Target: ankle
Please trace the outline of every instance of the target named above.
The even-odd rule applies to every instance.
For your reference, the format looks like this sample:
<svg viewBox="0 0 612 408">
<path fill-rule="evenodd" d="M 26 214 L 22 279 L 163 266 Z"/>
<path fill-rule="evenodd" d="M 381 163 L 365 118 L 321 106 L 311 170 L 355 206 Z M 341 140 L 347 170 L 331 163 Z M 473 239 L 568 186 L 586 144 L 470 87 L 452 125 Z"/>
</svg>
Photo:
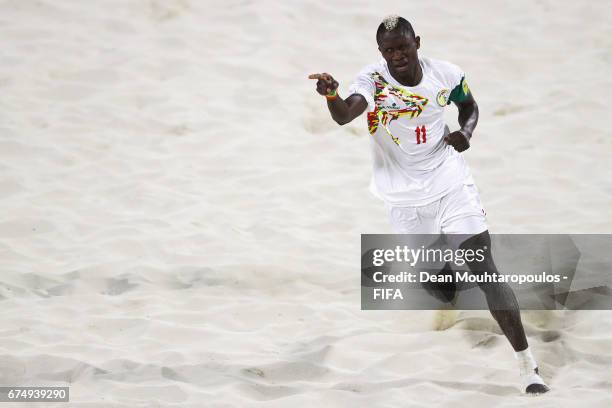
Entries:
<svg viewBox="0 0 612 408">
<path fill-rule="evenodd" d="M 522 375 L 528 375 L 533 373 L 538 367 L 537 363 L 530 350 L 528 346 L 526 349 L 521 351 L 515 352 L 515 358 L 518 360 L 520 373 Z"/>
</svg>

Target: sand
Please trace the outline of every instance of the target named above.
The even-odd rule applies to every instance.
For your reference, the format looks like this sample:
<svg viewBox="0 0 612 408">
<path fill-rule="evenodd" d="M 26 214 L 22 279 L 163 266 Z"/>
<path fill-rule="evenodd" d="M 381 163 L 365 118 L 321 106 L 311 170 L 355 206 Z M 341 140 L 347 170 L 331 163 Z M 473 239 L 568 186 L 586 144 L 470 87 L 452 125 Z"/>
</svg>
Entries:
<svg viewBox="0 0 612 408">
<path fill-rule="evenodd" d="M 480 189 L 492 233 L 606 233 L 612 231 L 611 137 L 608 125 L 611 56 L 610 9 L 605 1 L 412 2 L 387 8 L 373 1 L 149 1 L 5 0 L 0 2 L 0 195 L 0 323 L 0 385 L 70 386 L 71 407 L 509 407 L 612 406 L 612 314 L 606 310 L 523 314 L 530 344 L 553 391 L 536 399 L 520 395 L 517 367 L 508 344 L 487 312 L 461 312 L 454 318 L 439 320 L 435 312 L 361 312 L 359 284 L 360 233 L 390 233 L 383 205 L 369 194 L 370 156 L 364 117 L 342 128 L 333 123 L 307 74 L 326 71 L 338 78 L 342 96 L 361 67 L 378 59 L 374 35 L 379 20 L 392 11 L 411 19 L 422 38 L 421 55 L 452 61 L 464 69 L 481 110 L 480 122 L 467 158 Z M 455 109 L 449 109 L 448 122 L 456 129 Z"/>
</svg>

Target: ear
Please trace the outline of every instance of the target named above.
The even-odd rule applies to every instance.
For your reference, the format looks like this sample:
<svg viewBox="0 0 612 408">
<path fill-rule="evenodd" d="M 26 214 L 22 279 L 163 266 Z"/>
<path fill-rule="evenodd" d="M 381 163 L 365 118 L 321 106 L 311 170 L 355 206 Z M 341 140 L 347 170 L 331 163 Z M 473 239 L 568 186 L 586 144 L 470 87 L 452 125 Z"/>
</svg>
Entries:
<svg viewBox="0 0 612 408">
<path fill-rule="evenodd" d="M 420 36 L 416 36 L 415 39 L 416 45 L 416 49 L 420 49 Z"/>
</svg>

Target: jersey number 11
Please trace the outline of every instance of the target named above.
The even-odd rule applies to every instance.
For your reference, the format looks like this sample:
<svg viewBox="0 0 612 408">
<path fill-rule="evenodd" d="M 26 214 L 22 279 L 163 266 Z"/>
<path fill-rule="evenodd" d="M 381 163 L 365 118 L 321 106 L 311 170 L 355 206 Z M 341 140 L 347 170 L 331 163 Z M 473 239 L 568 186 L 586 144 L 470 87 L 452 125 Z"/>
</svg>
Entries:
<svg viewBox="0 0 612 408">
<path fill-rule="evenodd" d="M 426 135 L 426 129 L 424 125 L 420 127 L 417 126 L 415 130 L 416 136 L 416 142 L 417 144 L 426 143 L 427 140 Z"/>
</svg>

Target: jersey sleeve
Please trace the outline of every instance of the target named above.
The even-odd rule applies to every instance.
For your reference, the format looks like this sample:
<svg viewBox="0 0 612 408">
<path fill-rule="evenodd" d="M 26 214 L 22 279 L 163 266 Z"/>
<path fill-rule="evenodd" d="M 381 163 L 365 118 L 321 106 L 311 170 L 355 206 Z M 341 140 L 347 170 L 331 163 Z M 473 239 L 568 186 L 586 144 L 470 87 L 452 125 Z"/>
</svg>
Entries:
<svg viewBox="0 0 612 408">
<path fill-rule="evenodd" d="M 448 100 L 448 104 L 452 103 L 450 102 L 460 103 L 466 100 L 470 92 L 470 90 L 464 75 L 458 84 L 453 88 L 451 92 Z"/>
<path fill-rule="evenodd" d="M 355 94 L 359 94 L 363 96 L 366 100 L 368 104 L 369 111 L 373 111 L 375 107 L 374 97 L 375 91 L 375 86 L 374 81 L 370 74 L 370 70 L 366 68 L 360 72 L 354 82 L 350 86 L 348 91 L 350 95 Z"/>
<path fill-rule="evenodd" d="M 448 82 L 449 89 L 451 89 L 447 104 L 450 104 L 451 102 L 460 103 L 466 100 L 470 92 L 467 82 L 465 78 L 465 74 L 461 68 L 453 64 L 448 63 L 446 75 L 446 78 Z"/>
</svg>

